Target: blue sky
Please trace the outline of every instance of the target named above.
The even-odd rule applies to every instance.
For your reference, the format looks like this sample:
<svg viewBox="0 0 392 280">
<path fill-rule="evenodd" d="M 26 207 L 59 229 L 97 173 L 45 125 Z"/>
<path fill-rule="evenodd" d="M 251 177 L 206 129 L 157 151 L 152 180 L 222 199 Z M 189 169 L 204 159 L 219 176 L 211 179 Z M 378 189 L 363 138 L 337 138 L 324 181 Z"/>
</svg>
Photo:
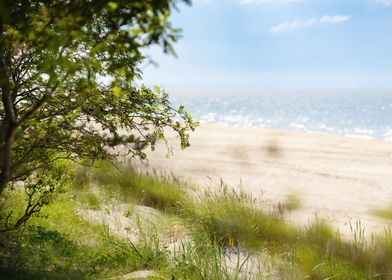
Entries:
<svg viewBox="0 0 392 280">
<path fill-rule="evenodd" d="M 178 58 L 162 55 L 158 49 L 152 49 L 148 52 L 160 66 L 143 66 L 144 82 L 148 85 L 160 85 L 166 87 L 242 87 L 265 88 L 385 88 L 392 89 L 392 0 L 195 0 L 191 8 L 180 4 L 180 11 L 174 13 L 171 20 L 174 26 L 183 28 L 183 37 L 175 46 Z"/>
</svg>

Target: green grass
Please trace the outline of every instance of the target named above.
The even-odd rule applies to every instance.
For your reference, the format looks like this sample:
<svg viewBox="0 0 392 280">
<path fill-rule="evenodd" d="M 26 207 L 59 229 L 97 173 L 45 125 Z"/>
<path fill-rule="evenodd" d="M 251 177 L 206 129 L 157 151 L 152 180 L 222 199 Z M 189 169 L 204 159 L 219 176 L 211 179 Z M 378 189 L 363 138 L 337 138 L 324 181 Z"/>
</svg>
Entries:
<svg viewBox="0 0 392 280">
<path fill-rule="evenodd" d="M 91 191 L 86 191 L 88 192 L 81 192 L 78 198 L 78 199 L 82 205 L 82 208 L 94 210 L 97 210 L 101 208 L 102 203 L 101 199 L 98 195 Z"/>
<path fill-rule="evenodd" d="M 96 168 L 79 170 L 72 188 L 30 221 L 27 227 L 0 237 L 0 278 L 25 279 L 102 279 L 123 275 L 138 270 L 155 270 L 168 279 L 277 279 L 354 279 L 392 279 L 392 231 L 386 230 L 385 234 L 369 239 L 365 238 L 363 228 L 359 222 L 352 226 L 353 238 L 345 241 L 327 225 L 317 221 L 304 228 L 291 225 L 284 220 L 282 211 L 291 207 L 269 209 L 249 194 L 234 191 L 223 185 L 195 195 L 195 191 L 172 176 L 164 176 L 160 174 L 142 174 L 129 167 L 116 168 L 102 164 Z M 116 237 L 108 231 L 108 227 L 90 224 L 78 214 L 78 208 L 101 210 L 110 203 L 125 203 L 130 205 L 139 204 L 156 208 L 185 229 L 174 251 L 170 251 L 155 225 L 147 225 L 142 220 L 137 227 L 141 237 L 136 244 Z M 272 260 L 270 268 L 249 274 L 245 272 L 250 255 L 263 255 Z M 21 193 L 14 196 L 10 195 L 3 206 L 20 208 Z M 289 198 L 292 210 L 297 209 L 298 200 Z M 227 259 L 227 252 L 234 252 L 234 259 Z M 124 215 L 129 218 L 133 213 L 127 210 Z M 172 227 L 169 221 L 161 221 Z"/>
<path fill-rule="evenodd" d="M 239 252 L 232 253 L 229 258 L 229 248 L 223 246 L 218 242 L 208 239 L 210 238 L 202 230 L 201 232 L 193 233 L 192 238 L 182 242 L 174 252 L 172 265 L 169 268 L 169 275 L 174 276 L 174 279 L 231 279 L 268 279 L 263 277 L 261 272 L 258 272 L 252 275 L 246 275 L 245 268 L 246 264 L 251 256 L 247 255 L 242 256 Z"/>
<path fill-rule="evenodd" d="M 160 259 L 155 261 L 150 252 L 156 252 L 156 248 L 151 248 L 148 253 L 146 244 L 142 241 L 134 246 L 139 252 L 143 252 L 145 258 L 141 258 L 136 251 L 131 251 L 129 243 L 110 234 L 104 226 L 99 226 L 88 223 L 77 214 L 77 204 L 68 194 L 62 197 L 54 203 L 43 210 L 39 217 L 34 217 L 26 228 L 1 236 L 0 242 L 0 279 L 103 279 L 110 276 L 122 275 L 136 270 L 157 267 L 154 263 L 160 263 Z"/>
<path fill-rule="evenodd" d="M 271 255 L 289 256 L 283 261 L 300 270 L 303 275 L 317 279 L 344 277 L 348 274 L 356 275 L 353 279 L 387 279 L 392 270 L 391 259 L 391 250 L 392 238 L 387 235 L 375 238 L 367 245 L 360 224 L 353 227 L 353 240 L 344 240 L 328 226 L 317 221 L 305 228 L 298 228 L 287 223 L 283 218 L 285 209 L 294 210 L 299 207 L 300 202 L 297 196 L 288 196 L 285 206 L 276 210 L 262 209 L 260 203 L 251 196 L 242 192 L 238 193 L 228 188 L 223 184 L 215 189 L 206 191 L 196 197 L 192 197 L 189 190 L 176 179 L 170 179 L 166 176 L 161 182 L 160 176 L 142 175 L 127 167 L 116 172 L 99 173 L 97 182 L 106 186 L 105 179 L 110 181 L 110 189 L 125 192 L 131 196 L 132 200 L 179 216 L 188 227 L 193 235 L 202 232 L 209 242 L 213 242 L 222 247 L 226 246 L 251 250 L 267 249 Z M 338 275 L 333 272 L 334 269 L 343 271 Z M 110 180 L 107 173 L 111 174 Z"/>
<path fill-rule="evenodd" d="M 390 206 L 390 207 L 374 209 L 371 210 L 370 213 L 375 216 L 388 220 L 392 220 L 392 206 Z"/>
<path fill-rule="evenodd" d="M 207 191 L 203 193 L 199 199 L 202 203 L 187 204 L 183 211 L 183 215 L 188 222 L 198 231 L 203 230 L 207 232 L 212 240 L 216 240 L 220 243 L 225 245 L 238 246 L 255 249 L 259 249 L 265 246 L 266 243 L 279 242 L 284 242 L 290 240 L 294 240 L 297 230 L 293 227 L 284 222 L 279 212 L 275 211 L 266 212 L 257 207 L 257 202 L 249 195 L 243 192 L 237 193 L 222 184 L 218 189 Z"/>
<path fill-rule="evenodd" d="M 289 211 L 293 211 L 297 210 L 301 208 L 301 201 L 299 195 L 295 193 L 291 193 L 287 195 L 285 200 L 283 204 L 283 207 Z"/>
<path fill-rule="evenodd" d="M 77 173 L 78 175 L 74 184 L 76 190 L 82 189 L 83 191 L 88 186 L 96 186 L 104 197 L 113 199 L 124 202 L 132 202 L 155 208 L 164 211 L 170 211 L 174 212 L 181 206 L 180 204 L 185 203 L 188 198 L 186 190 L 178 181 L 174 176 L 169 176 L 161 174 L 143 174 L 135 171 L 132 167 L 128 166 L 120 168 L 116 168 L 112 165 L 101 163 L 99 167 L 81 170 Z"/>
</svg>

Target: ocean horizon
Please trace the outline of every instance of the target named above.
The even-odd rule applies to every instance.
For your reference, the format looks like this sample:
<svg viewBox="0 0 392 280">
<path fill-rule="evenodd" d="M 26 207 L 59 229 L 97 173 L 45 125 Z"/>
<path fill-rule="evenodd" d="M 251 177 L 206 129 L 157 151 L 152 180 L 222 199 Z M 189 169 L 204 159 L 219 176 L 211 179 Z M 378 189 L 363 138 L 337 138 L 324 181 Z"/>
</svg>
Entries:
<svg viewBox="0 0 392 280">
<path fill-rule="evenodd" d="M 307 89 L 303 90 L 297 89 L 259 89 L 239 88 L 231 89 L 223 88 L 201 89 L 189 88 L 191 89 L 173 89 L 169 90 L 171 102 L 176 106 L 183 105 L 192 115 L 194 119 L 202 123 L 213 123 L 231 126 L 264 128 L 339 135 L 370 139 L 378 139 L 392 142 L 392 90 L 367 90 L 315 90 Z"/>
</svg>

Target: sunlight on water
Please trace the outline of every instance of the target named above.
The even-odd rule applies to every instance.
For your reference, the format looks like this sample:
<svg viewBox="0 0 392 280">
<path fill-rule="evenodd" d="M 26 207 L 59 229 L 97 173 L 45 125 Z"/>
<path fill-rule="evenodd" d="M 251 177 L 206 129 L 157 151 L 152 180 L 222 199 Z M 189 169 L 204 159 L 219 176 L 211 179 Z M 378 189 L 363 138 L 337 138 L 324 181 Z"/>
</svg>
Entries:
<svg viewBox="0 0 392 280">
<path fill-rule="evenodd" d="M 216 89 L 210 90 L 196 89 L 170 90 L 174 105 L 183 104 L 192 113 L 195 119 L 203 123 L 216 123 L 234 126 L 270 128 L 299 131 L 329 133 L 363 138 L 392 140 L 392 91 L 373 90 L 336 90 L 282 90 Z"/>
</svg>

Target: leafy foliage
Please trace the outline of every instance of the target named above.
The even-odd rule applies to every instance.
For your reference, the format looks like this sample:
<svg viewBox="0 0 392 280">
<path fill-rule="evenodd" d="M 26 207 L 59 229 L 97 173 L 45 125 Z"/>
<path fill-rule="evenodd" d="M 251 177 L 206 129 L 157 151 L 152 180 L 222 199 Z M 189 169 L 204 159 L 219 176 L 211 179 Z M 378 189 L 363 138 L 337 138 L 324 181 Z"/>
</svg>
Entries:
<svg viewBox="0 0 392 280">
<path fill-rule="evenodd" d="M 160 45 L 165 53 L 174 53 L 172 43 L 178 39 L 180 30 L 172 27 L 169 18 L 171 11 L 180 2 L 190 3 L 188 0 L 110 1 L 90 1 L 86 0 L 64 1 L 40 1 L 0 0 L 0 90 L 1 94 L 0 111 L 0 194 L 13 182 L 26 179 L 38 171 L 50 170 L 58 160 L 67 159 L 83 164 L 89 164 L 98 159 L 110 160 L 119 155 L 130 155 L 144 157 L 143 149 L 150 145 L 152 149 L 158 140 L 164 140 L 166 127 L 177 133 L 183 148 L 189 146 L 188 132 L 197 125 L 183 107 L 173 108 L 166 92 L 158 87 L 152 89 L 136 85 L 142 74 L 138 66 L 145 60 L 143 50 L 152 45 Z"/>
</svg>

